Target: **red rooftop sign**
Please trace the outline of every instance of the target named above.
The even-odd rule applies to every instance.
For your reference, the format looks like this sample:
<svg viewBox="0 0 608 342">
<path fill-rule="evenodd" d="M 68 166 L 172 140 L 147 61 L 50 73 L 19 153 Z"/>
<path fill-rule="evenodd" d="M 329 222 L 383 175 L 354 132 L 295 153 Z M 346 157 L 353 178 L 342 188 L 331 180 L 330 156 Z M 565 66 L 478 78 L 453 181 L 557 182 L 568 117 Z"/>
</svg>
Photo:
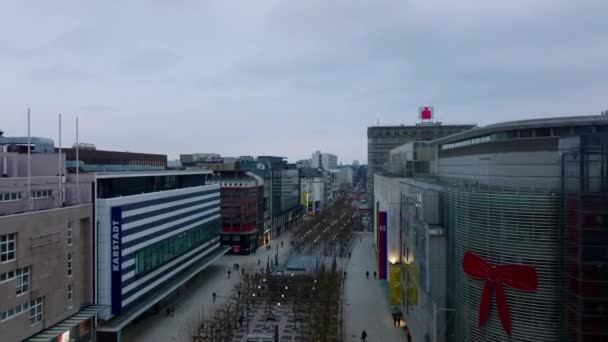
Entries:
<svg viewBox="0 0 608 342">
<path fill-rule="evenodd" d="M 433 116 L 434 108 L 431 106 L 422 106 L 424 107 L 419 107 L 419 118 L 423 120 L 431 120 Z"/>
</svg>

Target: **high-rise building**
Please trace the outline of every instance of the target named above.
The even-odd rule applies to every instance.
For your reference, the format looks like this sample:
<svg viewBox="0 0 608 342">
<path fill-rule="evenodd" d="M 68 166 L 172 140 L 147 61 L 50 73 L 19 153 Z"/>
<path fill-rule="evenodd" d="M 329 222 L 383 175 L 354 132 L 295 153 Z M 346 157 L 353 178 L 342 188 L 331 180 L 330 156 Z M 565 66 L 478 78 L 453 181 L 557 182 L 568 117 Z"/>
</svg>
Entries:
<svg viewBox="0 0 608 342">
<path fill-rule="evenodd" d="M 374 194 L 374 174 L 382 171 L 383 168 L 388 160 L 389 151 L 394 148 L 411 141 L 429 141 L 460 132 L 471 129 L 475 125 L 443 125 L 438 121 L 433 123 L 421 123 L 411 126 L 399 125 L 401 126 L 371 126 L 367 128 L 368 148 L 368 177 L 367 184 L 368 204 L 371 206 L 374 202 L 373 198 Z"/>
<path fill-rule="evenodd" d="M 311 167 L 316 168 L 322 168 L 327 171 L 332 170 L 338 169 L 338 165 L 337 156 L 333 154 L 329 153 L 324 153 L 317 151 L 312 154 L 311 161 Z"/>
</svg>

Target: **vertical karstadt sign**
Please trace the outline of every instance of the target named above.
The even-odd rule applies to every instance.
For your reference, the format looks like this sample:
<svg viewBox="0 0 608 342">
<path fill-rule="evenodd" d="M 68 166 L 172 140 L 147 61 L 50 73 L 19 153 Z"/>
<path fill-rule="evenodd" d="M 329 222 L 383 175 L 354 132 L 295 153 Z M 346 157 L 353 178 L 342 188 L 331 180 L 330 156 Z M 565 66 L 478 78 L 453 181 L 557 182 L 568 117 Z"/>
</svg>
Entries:
<svg viewBox="0 0 608 342">
<path fill-rule="evenodd" d="M 110 244 L 111 252 L 110 250 L 111 262 L 111 292 L 112 314 L 121 314 L 121 302 L 122 296 L 121 289 L 122 285 L 121 276 L 121 266 L 122 262 L 121 247 L 122 219 L 122 207 L 111 207 L 111 227 Z"/>
</svg>

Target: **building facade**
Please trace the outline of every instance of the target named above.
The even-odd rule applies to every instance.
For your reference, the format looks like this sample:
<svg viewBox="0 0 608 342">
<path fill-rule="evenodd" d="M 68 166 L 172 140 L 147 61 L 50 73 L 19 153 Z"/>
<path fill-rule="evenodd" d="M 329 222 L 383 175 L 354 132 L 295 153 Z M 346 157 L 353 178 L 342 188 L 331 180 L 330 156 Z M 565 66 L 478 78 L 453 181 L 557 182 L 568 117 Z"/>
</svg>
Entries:
<svg viewBox="0 0 608 342">
<path fill-rule="evenodd" d="M 333 154 L 329 153 L 323 153 L 319 151 L 315 151 L 317 152 L 312 153 L 311 162 L 311 167 L 316 168 L 322 168 L 327 171 L 332 170 L 338 169 L 338 165 L 337 156 Z"/>
<path fill-rule="evenodd" d="M 27 177 L 27 155 L 23 151 L 27 151 L 27 141 L 24 149 L 23 140 L 7 138 L 2 147 L 0 154 L 0 167 L 3 171 L 3 176 L 0 180 L 0 334 L 2 341 L 48 341 L 66 338 L 71 341 L 93 341 L 95 332 L 97 309 L 93 304 L 93 237 L 93 209 L 91 191 L 92 177 L 80 176 L 76 185 L 74 174 L 67 174 L 59 161 L 64 159 L 54 152 L 52 139 L 32 138 L 31 142 L 41 141 L 45 143 L 31 149 L 30 165 L 32 178 Z M 18 146 L 11 145 L 16 142 Z"/>
<path fill-rule="evenodd" d="M 608 117 L 583 116 L 509 122 L 477 128 L 433 141 L 435 157 L 430 160 L 430 173 L 427 177 L 405 178 L 388 174 L 376 174 L 378 188 L 375 210 L 386 216 L 388 237 L 401 241 L 400 254 L 407 264 L 403 284 L 406 306 L 402 308 L 414 339 L 462 341 L 572 341 L 602 340 L 608 337 L 604 322 L 608 319 L 608 282 L 604 271 L 608 263 L 606 225 L 608 186 Z M 447 255 L 447 267 L 429 267 L 429 258 L 424 263 L 424 248 L 434 248 L 431 255 Z M 436 238 L 415 230 L 426 225 L 436 234 L 442 230 L 448 244 L 428 244 Z M 433 293 L 432 286 L 443 282 L 447 283 L 444 302 L 441 298 L 442 291 Z M 403 219 L 396 229 L 402 235 L 391 234 L 396 216 Z M 392 182 L 401 182 L 400 195 L 395 195 Z M 428 218 L 429 209 L 433 212 L 440 211 L 439 220 Z M 431 318 L 432 325 L 421 323 L 417 316 Z M 438 194 L 438 206 L 424 200 L 433 197 Z M 388 259 L 395 244 L 388 242 Z M 400 202 L 399 211 L 389 202 Z"/>
<path fill-rule="evenodd" d="M 322 169 L 306 168 L 300 168 L 300 182 L 301 188 L 300 192 L 301 196 L 301 204 L 306 215 L 313 216 L 320 212 L 324 206 L 324 195 L 323 191 L 324 189 Z"/>
<path fill-rule="evenodd" d="M 103 340 L 119 341 L 121 331 L 124 327 L 206 268 L 211 263 L 229 250 L 220 244 L 221 221 L 220 216 L 220 188 L 218 184 L 208 184 L 207 179 L 212 172 L 205 170 L 190 170 L 186 171 L 100 173 L 95 175 L 95 215 L 97 224 L 96 241 L 96 303 L 107 308 L 99 315 L 103 323 L 98 330 L 98 337 Z"/>
<path fill-rule="evenodd" d="M 230 247 L 233 253 L 238 254 L 248 254 L 252 253 L 260 246 L 264 244 L 263 240 L 264 210 L 263 179 L 251 173 L 247 173 L 240 171 L 231 172 L 225 171 L 214 175 L 209 181 L 209 184 L 220 184 L 220 199 L 222 222 L 222 244 Z"/>
<path fill-rule="evenodd" d="M 367 128 L 368 152 L 368 164 L 367 183 L 368 203 L 371 207 L 374 202 L 373 198 L 374 194 L 374 174 L 382 171 L 389 157 L 390 150 L 411 141 L 429 141 L 470 129 L 475 125 L 443 125 L 439 122 L 435 123 L 422 123 L 411 126 L 372 126 Z"/>
</svg>

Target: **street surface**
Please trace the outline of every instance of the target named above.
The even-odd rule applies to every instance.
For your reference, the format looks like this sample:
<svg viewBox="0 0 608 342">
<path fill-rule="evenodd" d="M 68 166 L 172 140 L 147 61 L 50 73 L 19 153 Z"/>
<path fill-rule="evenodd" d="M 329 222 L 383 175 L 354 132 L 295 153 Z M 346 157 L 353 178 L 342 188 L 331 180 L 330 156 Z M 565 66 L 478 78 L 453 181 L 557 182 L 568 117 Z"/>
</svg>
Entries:
<svg viewBox="0 0 608 342">
<path fill-rule="evenodd" d="M 403 328 L 394 327 L 386 290 L 381 281 L 373 279 L 373 271 L 377 269 L 377 259 L 373 250 L 373 236 L 370 232 L 353 235 L 356 240 L 352 251 L 352 255 L 347 267 L 347 279 L 345 285 L 345 318 L 346 322 L 345 329 L 345 342 L 360 341 L 363 329 L 367 332 L 367 342 L 373 342 L 381 341 L 386 342 L 406 341 L 406 334 Z M 370 272 L 370 279 L 366 279 L 366 271 Z"/>
<path fill-rule="evenodd" d="M 261 260 L 261 266 L 265 267 L 268 256 L 273 259 L 276 252 L 276 246 L 279 246 L 279 258 L 281 262 L 287 257 L 291 232 L 284 232 L 279 239 L 271 240 L 272 250 L 267 252 L 265 245 L 256 251 L 256 255 L 226 255 L 220 258 L 217 262 L 210 266 L 193 279 L 189 288 L 177 298 L 175 302 L 171 304 L 174 308 L 174 314 L 172 318 L 166 315 L 166 307 L 162 308 L 160 313 L 146 318 L 125 328 L 123 332 L 123 341 L 130 342 L 179 341 L 189 341 L 193 327 L 199 324 L 199 318 L 203 315 L 208 317 L 213 308 L 224 303 L 235 285 L 240 281 L 240 272 L 232 269 L 233 263 L 238 263 L 240 267 L 252 270 L 258 265 L 258 259 Z M 217 295 L 217 301 L 213 304 L 212 295 L 215 291 Z M 227 270 L 231 270 L 231 276 L 228 280 Z M 284 241 L 284 246 L 280 248 L 280 241 Z"/>
<path fill-rule="evenodd" d="M 197 325 L 203 315 L 209 316 L 209 312 L 226 301 L 235 284 L 240 281 L 240 273 L 232 269 L 234 262 L 250 270 L 258 267 L 258 259 L 265 268 L 268 257 L 274 258 L 276 246 L 280 246 L 280 241 L 284 241 L 284 246 L 279 248 L 279 260 L 284 261 L 289 251 L 289 240 L 292 235 L 288 232 L 272 242 L 273 249 L 269 252 L 264 246 L 258 249 L 255 256 L 226 255 L 194 278 L 189 288 L 171 304 L 175 309 L 173 317 L 167 316 L 164 308 L 158 313 L 129 326 L 123 331 L 123 341 L 130 342 L 174 341 L 189 341 L 193 327 Z M 360 341 L 361 332 L 364 328 L 368 335 L 367 341 L 372 342 L 381 341 L 386 342 L 406 340 L 404 329 L 393 326 L 387 295 L 381 281 L 373 279 L 372 272 L 378 268 L 372 242 L 373 237 L 370 233 L 354 234 L 355 241 L 351 258 L 339 258 L 340 266 L 347 264 L 347 279 L 345 285 L 345 342 Z M 214 291 L 218 295 L 214 304 L 211 296 Z M 370 273 L 370 279 L 366 279 L 365 274 L 368 269 Z M 232 272 L 229 280 L 226 272 L 230 269 Z"/>
</svg>

